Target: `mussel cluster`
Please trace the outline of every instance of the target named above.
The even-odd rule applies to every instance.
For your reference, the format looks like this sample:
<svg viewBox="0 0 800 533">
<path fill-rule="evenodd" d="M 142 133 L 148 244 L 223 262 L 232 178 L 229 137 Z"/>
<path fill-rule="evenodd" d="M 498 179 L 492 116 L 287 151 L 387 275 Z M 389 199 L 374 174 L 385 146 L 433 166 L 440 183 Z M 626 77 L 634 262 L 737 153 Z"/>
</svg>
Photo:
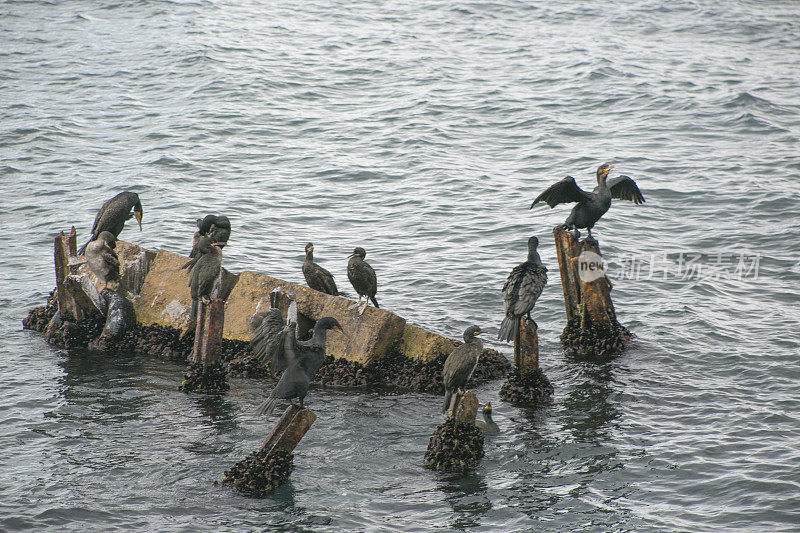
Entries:
<svg viewBox="0 0 800 533">
<path fill-rule="evenodd" d="M 477 467 L 479 460 L 484 456 L 484 434 L 478 427 L 473 424 L 465 422 L 458 422 L 453 418 L 448 418 L 444 423 L 439 425 L 430 439 L 424 460 L 425 467 L 436 471 L 452 473 L 466 473 Z"/>
<path fill-rule="evenodd" d="M 560 337 L 563 346 L 567 355 L 590 359 L 606 359 L 620 354 L 624 349 L 632 335 L 628 329 L 616 322 L 611 329 L 596 325 L 592 325 L 585 329 L 581 328 L 579 317 L 574 317 L 567 324 Z"/>
<path fill-rule="evenodd" d="M 187 370 L 184 379 L 178 388 L 182 391 L 189 392 L 224 393 L 230 389 L 226 377 L 227 376 L 225 368 L 218 360 L 205 369 L 202 362 L 192 363 Z"/>
<path fill-rule="evenodd" d="M 282 450 L 270 454 L 265 450 L 259 450 L 240 461 L 224 473 L 222 484 L 233 486 L 245 495 L 255 498 L 265 498 L 274 490 L 287 481 L 293 468 L 293 454 Z"/>
<path fill-rule="evenodd" d="M 537 407 L 552 403 L 554 390 L 552 384 L 540 368 L 522 375 L 515 368 L 502 386 L 499 395 L 505 401 L 514 405 L 524 407 Z"/>
</svg>

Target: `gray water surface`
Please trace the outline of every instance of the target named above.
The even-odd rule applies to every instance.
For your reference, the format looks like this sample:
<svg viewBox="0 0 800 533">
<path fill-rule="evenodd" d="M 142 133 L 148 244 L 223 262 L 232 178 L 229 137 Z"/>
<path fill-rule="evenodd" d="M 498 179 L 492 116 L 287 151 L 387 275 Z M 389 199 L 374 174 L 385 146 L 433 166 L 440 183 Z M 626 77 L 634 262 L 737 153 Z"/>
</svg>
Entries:
<svg viewBox="0 0 800 533">
<path fill-rule="evenodd" d="M 800 526 L 800 352 L 800 192 L 800 17 L 797 3 L 772 1 L 424 2 L 70 1 L 0 2 L 0 290 L 0 529 L 212 531 L 242 530 L 339 531 L 501 530 L 506 531 L 796 531 Z M 495 333 L 502 317 L 501 287 L 510 269 L 524 258 L 527 237 L 537 234 L 551 278 L 534 312 L 541 338 L 541 366 L 555 386 L 555 405 L 539 411 L 523 411 L 499 401 L 500 380 L 478 388 L 479 399 L 492 401 L 502 433 L 486 441 L 486 455 L 475 473 L 462 479 L 422 469 L 423 451 L 440 416 L 440 399 L 427 394 L 314 388 L 306 400 L 320 417 L 297 450 L 291 481 L 267 500 L 251 500 L 214 484 L 226 469 L 258 446 L 269 425 L 252 414 L 267 384 L 238 378 L 225 398 L 205 398 L 176 391 L 185 367 L 139 355 L 57 351 L 19 324 L 30 308 L 42 304 L 53 285 L 53 235 L 75 224 L 83 242 L 101 202 L 122 190 L 138 191 L 144 206 L 143 232 L 129 224 L 120 237 L 149 248 L 188 254 L 195 218 L 211 212 L 228 214 L 234 229 L 223 263 L 231 271 L 253 270 L 300 282 L 304 243 L 314 241 L 317 259 L 346 289 L 345 256 L 360 245 L 378 274 L 380 305 L 419 325 L 455 338 L 473 322 Z M 569 206 L 527 208 L 538 192 L 569 173 L 590 189 L 596 167 L 607 160 L 636 179 L 648 203 L 616 202 L 594 231 L 611 266 L 618 317 L 637 336 L 623 356 L 604 364 L 567 360 L 557 340 L 565 321 L 551 229 L 567 217 Z M 511 347 L 488 341 L 509 356 Z"/>
</svg>

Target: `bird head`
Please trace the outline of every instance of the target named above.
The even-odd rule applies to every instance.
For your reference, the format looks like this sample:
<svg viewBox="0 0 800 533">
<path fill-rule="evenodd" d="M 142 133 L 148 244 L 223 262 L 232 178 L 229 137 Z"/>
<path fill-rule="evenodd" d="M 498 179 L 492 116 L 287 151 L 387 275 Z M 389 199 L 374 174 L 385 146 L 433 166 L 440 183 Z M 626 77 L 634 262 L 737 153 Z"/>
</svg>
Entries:
<svg viewBox="0 0 800 533">
<path fill-rule="evenodd" d="M 528 246 L 529 250 L 536 250 L 539 244 L 538 238 L 535 236 L 531 236 L 528 241 Z"/>
<path fill-rule="evenodd" d="M 140 230 L 141 232 L 142 230 L 142 221 L 143 213 L 140 203 L 138 206 L 138 210 L 134 209 L 133 213 L 136 220 L 137 220 Z"/>
<path fill-rule="evenodd" d="M 107 231 L 102 231 L 98 236 L 98 240 L 104 241 L 113 249 L 116 245 L 116 237 L 111 233 Z"/>
<path fill-rule="evenodd" d="M 314 247 L 313 243 L 310 242 L 305 245 L 305 251 L 306 253 L 313 252 L 314 248 Z"/>
<path fill-rule="evenodd" d="M 477 336 L 482 334 L 484 332 L 477 326 L 474 325 L 467 328 L 464 333 L 463 337 L 465 342 L 469 342 Z"/>
<path fill-rule="evenodd" d="M 613 168 L 613 164 L 605 163 L 597 168 L 597 176 L 598 184 L 602 180 L 606 179 L 609 173 Z"/>
<path fill-rule="evenodd" d="M 352 257 L 356 256 L 362 258 L 360 259 L 364 259 L 366 255 L 366 251 L 361 247 L 356 247 L 351 255 L 347 257 Z"/>
<path fill-rule="evenodd" d="M 485 414 L 487 414 L 491 415 L 492 411 L 492 407 L 490 402 L 487 402 L 483 408 L 484 409 L 482 409 Z"/>
<path fill-rule="evenodd" d="M 317 321 L 314 329 L 330 330 L 343 333 L 343 329 L 339 322 L 335 318 L 331 317 L 323 317 Z"/>
</svg>

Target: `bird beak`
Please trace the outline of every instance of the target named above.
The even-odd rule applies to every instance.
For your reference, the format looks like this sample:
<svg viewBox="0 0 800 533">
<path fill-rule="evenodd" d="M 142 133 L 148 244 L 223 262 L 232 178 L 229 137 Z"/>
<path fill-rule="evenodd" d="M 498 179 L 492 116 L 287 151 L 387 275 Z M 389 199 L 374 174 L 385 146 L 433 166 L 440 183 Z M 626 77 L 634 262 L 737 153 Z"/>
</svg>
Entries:
<svg viewBox="0 0 800 533">
<path fill-rule="evenodd" d="M 228 243 L 220 242 L 216 242 L 214 243 L 210 243 L 214 246 L 224 246 Z"/>
<path fill-rule="evenodd" d="M 476 337 L 478 335 L 484 334 L 483 333 L 485 332 L 481 331 L 477 331 L 479 332 L 475 332 Z"/>
<path fill-rule="evenodd" d="M 142 218 L 142 212 L 138 211 L 134 211 L 134 216 L 136 219 L 138 223 L 140 230 L 141 232 L 142 230 L 142 222 L 141 224 Z"/>
</svg>

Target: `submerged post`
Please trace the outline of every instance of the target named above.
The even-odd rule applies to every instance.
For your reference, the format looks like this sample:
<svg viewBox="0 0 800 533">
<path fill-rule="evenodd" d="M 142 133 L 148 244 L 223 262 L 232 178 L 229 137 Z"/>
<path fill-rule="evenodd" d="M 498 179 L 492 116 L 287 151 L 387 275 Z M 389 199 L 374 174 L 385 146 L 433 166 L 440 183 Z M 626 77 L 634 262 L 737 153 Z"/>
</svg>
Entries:
<svg viewBox="0 0 800 533">
<path fill-rule="evenodd" d="M 538 328 L 535 322 L 521 316 L 514 343 L 514 369 L 507 380 L 503 383 L 499 395 L 505 401 L 523 407 L 536 407 L 552 403 L 553 389 L 552 384 L 539 367 L 539 355 Z"/>
<path fill-rule="evenodd" d="M 567 319 L 567 324 L 561 336 L 561 340 L 568 353 L 588 357 L 606 357 L 619 354 L 624 348 L 631 335 L 629 331 L 618 323 L 610 294 L 613 285 L 605 273 L 603 261 L 598 242 L 591 237 L 578 242 L 574 235 L 557 225 L 553 230 L 556 250 L 561 276 Z"/>
<path fill-rule="evenodd" d="M 224 323 L 224 301 L 216 297 L 207 304 L 201 301 L 198 304 L 193 350 L 190 359 L 190 365 L 178 390 L 205 392 L 224 392 L 230 389 L 226 379 L 226 371 L 220 361 L 222 338 Z"/>
<path fill-rule="evenodd" d="M 231 485 L 248 496 L 262 498 L 267 496 L 278 487 L 287 481 L 293 467 L 293 450 L 311 427 L 316 418 L 315 413 L 307 409 L 301 409 L 294 405 L 290 405 L 278 421 L 258 450 L 236 464 L 223 475 L 223 484 Z"/>
</svg>

